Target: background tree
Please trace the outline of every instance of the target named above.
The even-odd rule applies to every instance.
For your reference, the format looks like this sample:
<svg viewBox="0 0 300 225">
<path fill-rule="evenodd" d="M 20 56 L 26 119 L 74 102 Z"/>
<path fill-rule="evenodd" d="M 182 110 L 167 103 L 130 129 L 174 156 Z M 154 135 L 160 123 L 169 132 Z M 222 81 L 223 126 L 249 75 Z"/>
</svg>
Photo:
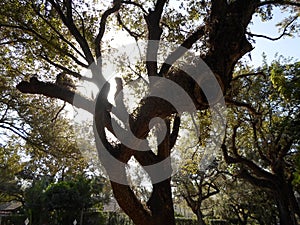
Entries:
<svg viewBox="0 0 300 225">
<path fill-rule="evenodd" d="M 107 99 L 109 85 L 105 85 L 95 101 L 80 96 L 74 90 L 69 87 L 58 85 L 54 82 L 57 74 L 64 72 L 75 79 L 79 78 L 96 82 L 100 80 L 104 81 L 101 75 L 101 70 L 89 77 L 84 77 L 78 73 L 80 67 L 85 68 L 95 63 L 99 68 L 103 67 L 99 58 L 109 50 L 109 43 L 104 41 L 106 28 L 121 27 L 136 39 L 157 40 L 174 40 L 185 48 L 193 48 L 197 53 L 211 69 L 219 83 L 223 93 L 230 92 L 233 70 L 239 60 L 253 49 L 250 39 L 256 34 L 251 34 L 248 27 L 253 15 L 257 12 L 267 20 L 272 13 L 272 6 L 281 6 L 285 9 L 290 9 L 292 16 L 287 18 L 282 25 L 285 31 L 283 35 L 292 34 L 296 25 L 295 20 L 298 15 L 296 8 L 300 6 L 298 2 L 293 0 L 286 1 L 240 0 L 232 1 L 220 0 L 184 2 L 174 10 L 170 2 L 164 0 L 150 1 L 114 1 L 111 6 L 105 1 L 98 2 L 102 7 L 92 7 L 96 4 L 92 2 L 86 4 L 80 0 L 74 0 L 58 1 L 54 0 L 42 1 L 27 0 L 23 1 L 5 0 L 0 3 L 0 23 L 4 58 L 14 61 L 14 65 L 18 70 L 14 74 L 21 82 L 16 86 L 22 93 L 38 94 L 53 98 L 57 98 L 73 104 L 74 96 L 81 98 L 80 104 L 74 105 L 92 113 L 96 103 L 96 108 L 94 118 L 95 128 L 105 146 L 115 158 L 126 164 L 132 156 L 143 166 L 155 164 L 168 157 L 177 137 L 180 124 L 180 120 L 172 106 L 161 99 L 151 98 L 144 99 L 130 117 L 130 127 L 136 137 L 145 139 L 150 131 L 148 125 L 152 118 L 159 117 L 166 121 L 167 132 L 166 137 L 158 147 L 157 154 L 150 150 L 142 152 L 135 151 L 120 143 L 115 144 L 110 142 L 107 137 L 108 130 L 112 133 L 111 124 L 113 120 L 110 112 L 111 106 Z M 170 182 L 170 178 L 158 183 L 153 183 L 152 193 L 145 207 L 136 197 L 130 186 L 111 181 L 114 194 L 119 204 L 136 224 L 151 225 L 156 224 L 175 224 Z M 190 96 L 198 110 L 208 109 L 207 100 L 200 88 L 193 80 L 181 71 L 174 70 L 166 63 L 159 67 L 157 62 L 151 60 L 145 63 L 146 78 L 156 77 L 165 77 L 178 83 Z M 104 150 L 103 146 L 98 145 L 97 149 L 104 167 L 111 166 L 111 162 L 107 162 L 103 156 Z M 158 45 L 148 44 L 147 55 L 157 56 L 158 51 Z M 114 172 L 127 179 L 125 166 L 116 167 Z M 288 216 L 281 220 L 281 224 L 294 224 Z M 29 80 L 22 72 L 32 76 Z M 170 165 L 166 165 L 166 169 L 170 169 Z M 4 64 L 4 68 L 11 70 Z M 243 97 L 248 98 L 246 92 Z M 231 133 L 235 134 L 234 128 Z"/>
<path fill-rule="evenodd" d="M 20 172 L 22 169 L 22 164 L 18 163 L 20 162 L 20 158 L 16 151 L 12 149 L 10 149 L 4 146 L 1 146 L 0 149 L 0 183 L 0 202 L 8 202 L 12 200 L 22 200 L 22 196 L 21 185 L 18 181 L 16 174 Z"/>
<path fill-rule="evenodd" d="M 199 170 L 195 173 L 191 173 L 187 171 L 178 174 L 173 178 L 173 182 L 177 182 L 176 189 L 176 193 L 183 198 L 196 216 L 199 224 L 201 225 L 205 225 L 204 217 L 208 215 L 210 210 L 204 206 L 204 201 L 220 192 L 220 184 L 216 183 L 217 176 L 220 173 L 217 169 L 217 164 L 210 168 L 205 172 Z"/>
<path fill-rule="evenodd" d="M 203 148 L 209 136 L 209 127 L 211 123 L 211 119 L 208 111 L 196 114 L 189 115 L 187 114 L 181 116 L 181 132 L 190 134 L 187 136 L 183 135 L 178 138 L 175 148 L 180 148 L 181 158 L 183 163 L 180 166 L 179 170 L 172 179 L 172 183 L 174 187 L 174 194 L 178 199 L 186 201 L 187 205 L 195 215 L 199 224 L 204 225 L 207 217 L 211 214 L 213 204 L 209 208 L 209 204 L 205 204 L 209 198 L 219 193 L 222 187 L 222 183 L 218 181 L 222 173 L 228 173 L 226 170 L 222 171 L 220 163 L 216 155 L 215 160 L 203 171 L 199 166 L 203 152 Z"/>
<path fill-rule="evenodd" d="M 272 195 L 269 193 L 261 189 L 250 184 L 246 181 L 238 179 L 235 177 L 227 177 L 223 182 L 223 187 L 218 195 L 210 204 L 215 206 L 213 210 L 214 218 L 220 218 L 226 221 L 231 224 L 261 224 L 259 225 L 268 224 L 276 224 L 278 221 L 278 214 L 277 210 L 275 206 L 276 204 Z"/>
<path fill-rule="evenodd" d="M 35 181 L 31 187 L 26 190 L 25 197 L 26 208 L 31 218 L 33 224 L 40 224 L 44 223 L 53 224 L 72 224 L 75 219 L 81 224 L 83 224 L 84 213 L 88 208 L 95 207 L 103 208 L 103 206 L 108 200 L 110 193 L 105 191 L 105 183 L 98 178 L 96 179 L 87 178 L 82 176 L 78 176 L 75 178 L 56 182 L 52 181 L 50 177 L 45 177 L 39 181 Z"/>
<path fill-rule="evenodd" d="M 29 78 L 33 72 L 18 60 L 14 61 L 13 59 L 18 56 L 5 48 L 6 43 L 0 46 L 1 57 L 1 62 L 0 93 L 1 97 L 0 102 L 0 159 L 1 187 L 0 189 L 1 201 L 17 200 L 23 202 L 23 193 L 28 184 L 47 176 L 57 179 L 63 179 L 68 176 L 79 174 L 91 167 L 90 162 L 85 161 L 80 152 L 75 139 L 73 128 L 65 116 L 66 110 L 65 104 L 60 101 L 52 99 L 45 99 L 38 96 L 26 96 L 22 95 L 15 89 L 15 85 L 19 82 L 19 78 L 16 74 Z M 27 68 L 27 73 L 23 66 Z"/>
<path fill-rule="evenodd" d="M 267 189 L 274 197 L 277 203 L 277 207 L 281 224 L 296 224 L 295 214 L 299 215 L 299 206 L 295 197 L 292 182 L 294 178 L 295 162 L 299 141 L 299 109 L 298 90 L 299 63 L 284 64 L 280 61 L 274 61 L 270 67 L 266 65 L 257 71 L 246 71 L 249 73 L 240 74 L 233 79 L 238 83 L 233 101 L 239 102 L 243 101 L 246 110 L 239 107 L 232 107 L 233 123 L 229 124 L 227 139 L 222 148 L 226 163 L 238 165 L 238 176 L 261 188 Z M 244 90 L 249 94 L 245 97 Z"/>
</svg>

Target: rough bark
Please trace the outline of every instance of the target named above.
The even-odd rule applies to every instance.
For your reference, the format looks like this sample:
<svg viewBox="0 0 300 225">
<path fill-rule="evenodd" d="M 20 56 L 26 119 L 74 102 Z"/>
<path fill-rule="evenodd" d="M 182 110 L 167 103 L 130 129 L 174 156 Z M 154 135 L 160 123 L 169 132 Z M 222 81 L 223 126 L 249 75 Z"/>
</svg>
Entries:
<svg viewBox="0 0 300 225">
<path fill-rule="evenodd" d="M 279 178 L 275 187 L 274 194 L 275 199 L 277 203 L 277 207 L 279 212 L 279 219 L 280 225 L 297 225 L 297 222 L 295 216 L 296 210 L 293 205 L 293 201 L 295 201 L 295 197 L 292 188 L 291 189 L 291 184 L 288 184 L 281 176 L 281 179 Z"/>
<path fill-rule="evenodd" d="M 216 0 L 212 0 L 212 7 L 210 16 L 207 22 L 206 28 L 209 32 L 209 51 L 203 58 L 215 74 L 218 80 L 221 81 L 220 84 L 224 91 L 229 88 L 232 77 L 232 72 L 235 65 L 242 56 L 253 49 L 252 45 L 249 42 L 246 37 L 246 29 L 250 21 L 259 1 L 253 0 L 236 1 L 229 5 L 223 0 L 220 1 Z"/>
</svg>

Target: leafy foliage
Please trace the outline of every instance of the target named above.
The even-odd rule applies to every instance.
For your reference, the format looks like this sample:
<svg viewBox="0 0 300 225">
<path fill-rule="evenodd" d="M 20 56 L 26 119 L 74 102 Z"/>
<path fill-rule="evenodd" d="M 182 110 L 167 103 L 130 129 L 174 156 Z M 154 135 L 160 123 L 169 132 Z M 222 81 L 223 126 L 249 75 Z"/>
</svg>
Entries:
<svg viewBox="0 0 300 225">
<path fill-rule="evenodd" d="M 271 66 L 263 65 L 260 69 L 254 70 L 246 66 L 235 70 L 244 75 L 233 77 L 234 69 L 241 58 L 252 50 L 255 36 L 275 40 L 263 35 L 252 34 L 248 27 L 254 14 L 259 14 L 264 22 L 273 18 L 273 7 L 279 6 L 281 10 L 291 13 L 277 26 L 282 33 L 279 37 L 296 35 L 298 31 L 299 3 L 295 1 L 232 0 L 169 1 L 162 0 L 112 1 L 55 0 L 5 0 L 0 3 L 0 62 L 1 66 L 0 89 L 1 95 L 0 106 L 1 116 L 0 120 L 1 138 L 5 144 L 0 147 L 4 152 L 3 162 L 13 166 L 10 171 L 3 170 L 3 174 L 8 180 L 13 179 L 18 175 L 19 179 L 34 181 L 33 189 L 27 193 L 33 199 L 34 187 L 39 194 L 32 206 L 43 206 L 33 209 L 42 214 L 46 210 L 61 223 L 70 223 L 64 210 L 72 203 L 82 208 L 89 195 L 85 195 L 89 188 L 67 180 L 72 176 L 84 173 L 88 166 L 83 160 L 76 145 L 73 131 L 67 120 L 61 114 L 62 104 L 53 98 L 57 98 L 72 104 L 75 96 L 79 96 L 88 104 L 76 105 L 90 112 L 95 112 L 93 124 L 105 146 L 116 159 L 126 164 L 133 156 L 143 167 L 156 163 L 169 156 L 179 134 L 181 121 L 173 107 L 158 99 L 147 98 L 142 100 L 130 114 L 129 130 L 133 130 L 137 138 L 147 139 L 151 133 L 148 124 L 154 117 L 161 117 L 167 123 L 168 133 L 162 143 L 152 150 L 141 152 L 134 151 L 124 144 L 109 138 L 107 134 L 114 135 L 110 126 L 113 122 L 112 107 L 107 98 L 108 91 L 103 89 L 97 99 L 79 95 L 74 85 L 70 88 L 58 85 L 57 79 L 59 74 L 63 73 L 76 83 L 79 79 L 94 83 L 104 80 L 101 57 L 112 52 L 111 43 L 124 30 L 133 40 L 165 40 L 175 42 L 197 53 L 211 69 L 220 85 L 230 107 L 226 138 L 222 146 L 224 158 L 230 165 L 227 169 L 232 174 L 272 191 L 278 195 L 279 216 L 282 224 L 296 224 L 292 217 L 296 213 L 300 216 L 299 207 L 295 204 L 291 179 L 298 183 L 298 169 L 295 173 L 295 163 L 298 159 L 299 141 L 299 63 L 287 63 L 275 62 Z M 127 214 L 138 224 L 175 224 L 170 179 L 152 185 L 152 192 L 145 205 L 139 200 L 129 185 L 121 185 L 115 182 L 111 182 L 117 201 Z M 197 123 L 203 124 L 203 132 L 194 134 L 191 130 L 191 121 L 182 116 L 183 122 L 186 126 L 186 135 L 195 136 L 194 148 L 189 152 L 196 152 L 203 146 L 209 131 L 210 121 L 203 112 L 208 108 L 206 97 L 195 82 L 180 71 L 170 69 L 169 64 L 152 61 L 141 61 L 134 65 L 119 69 L 122 79 L 128 83 L 140 76 L 164 76 L 182 86 L 192 99 L 202 118 Z M 210 181 L 192 164 L 185 167 L 185 175 L 189 176 L 187 188 L 192 194 L 199 196 L 210 188 L 199 185 Z M 99 70 L 90 76 L 84 76 L 78 72 L 87 67 L 96 63 Z M 257 213 L 252 205 L 235 204 L 243 208 L 250 207 L 251 215 Z M 125 165 L 114 172 L 126 177 Z M 106 166 L 112 162 L 105 162 L 101 156 L 103 146 L 98 146 L 97 151 Z M 149 47 L 146 52 L 158 55 L 158 49 Z M 13 87 L 17 86 L 22 93 L 39 94 L 35 97 L 21 94 Z M 15 167 L 15 161 L 20 161 L 23 168 Z M 37 182 L 47 175 L 49 180 Z M 288 197 L 282 195 L 281 190 L 286 191 Z M 62 201 L 67 195 L 70 202 Z M 56 178 L 59 182 L 49 186 Z M 139 87 L 138 92 L 143 92 L 144 87 Z M 52 98 L 45 100 L 41 94 Z M 45 217 L 35 223 L 42 223 Z M 183 142 L 192 143 L 187 138 Z M 80 200 L 80 192 L 85 198 Z M 17 154 L 25 156 L 18 159 Z M 251 77 L 244 73 L 252 73 Z"/>
<path fill-rule="evenodd" d="M 33 220 L 33 224 L 40 224 L 47 221 L 50 223 L 56 222 L 62 224 L 72 223 L 76 218 L 79 222 L 83 216 L 82 211 L 92 207 L 98 207 L 102 208 L 104 203 L 108 200 L 109 193 L 105 192 L 104 184 L 99 180 L 82 177 L 74 178 L 70 180 L 55 182 L 51 181 L 51 178 L 45 178 L 34 182 L 32 186 L 26 190 L 25 195 L 26 208 Z"/>
</svg>

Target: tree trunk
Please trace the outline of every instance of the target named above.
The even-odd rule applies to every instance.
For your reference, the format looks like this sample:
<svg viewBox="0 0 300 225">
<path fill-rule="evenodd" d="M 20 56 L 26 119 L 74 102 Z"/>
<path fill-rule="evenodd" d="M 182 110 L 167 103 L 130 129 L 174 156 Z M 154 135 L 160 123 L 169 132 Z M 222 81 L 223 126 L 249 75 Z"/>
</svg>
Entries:
<svg viewBox="0 0 300 225">
<path fill-rule="evenodd" d="M 289 211 L 288 202 L 282 196 L 280 197 L 278 196 L 277 202 L 277 206 L 279 211 L 279 215 L 280 225 L 296 225 L 293 221 Z"/>
<path fill-rule="evenodd" d="M 276 193 L 278 195 L 276 196 L 275 197 L 277 202 L 277 206 L 278 208 L 280 225 L 297 225 L 296 219 L 295 217 L 295 213 L 292 206 L 292 205 L 289 204 L 293 201 L 290 198 L 294 196 L 293 193 L 290 193 L 291 190 L 289 189 L 287 184 L 285 183 L 284 183 L 280 185 L 279 188 Z"/>
<path fill-rule="evenodd" d="M 114 194 L 114 195 L 120 206 L 124 211 L 133 221 L 135 225 L 175 225 L 175 217 L 174 213 L 172 195 L 171 190 L 170 179 L 168 179 L 159 183 L 153 184 L 153 189 L 152 194 L 147 203 L 147 206 L 141 204 L 134 194 L 130 187 L 130 186 L 125 185 L 113 182 L 111 182 Z"/>
<path fill-rule="evenodd" d="M 202 213 L 199 209 L 197 213 L 196 212 L 197 220 L 198 224 L 201 225 L 206 225 L 206 224 L 203 219 L 204 218 Z"/>
<path fill-rule="evenodd" d="M 175 225 L 175 217 L 174 213 L 172 195 L 171 191 L 170 178 L 159 183 L 153 185 L 153 190 L 152 194 L 147 203 L 148 206 L 151 211 L 152 215 L 153 224 L 160 225 Z"/>
</svg>

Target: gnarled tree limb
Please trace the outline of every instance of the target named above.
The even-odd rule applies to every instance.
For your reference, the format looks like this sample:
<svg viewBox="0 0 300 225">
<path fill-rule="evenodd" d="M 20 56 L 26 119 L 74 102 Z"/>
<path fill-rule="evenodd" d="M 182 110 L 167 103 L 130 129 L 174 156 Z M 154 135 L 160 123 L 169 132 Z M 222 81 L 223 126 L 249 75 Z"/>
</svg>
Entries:
<svg viewBox="0 0 300 225">
<path fill-rule="evenodd" d="M 88 99 L 72 90 L 59 86 L 53 83 L 39 81 L 37 78 L 32 78 L 29 82 L 25 81 L 20 82 L 17 86 L 17 89 L 23 93 L 30 94 L 41 94 L 48 97 L 52 98 L 56 98 L 65 101 L 74 106 L 83 109 L 92 114 L 94 114 L 95 108 L 95 104 L 93 100 Z M 78 100 L 74 102 L 75 95 Z"/>
</svg>

